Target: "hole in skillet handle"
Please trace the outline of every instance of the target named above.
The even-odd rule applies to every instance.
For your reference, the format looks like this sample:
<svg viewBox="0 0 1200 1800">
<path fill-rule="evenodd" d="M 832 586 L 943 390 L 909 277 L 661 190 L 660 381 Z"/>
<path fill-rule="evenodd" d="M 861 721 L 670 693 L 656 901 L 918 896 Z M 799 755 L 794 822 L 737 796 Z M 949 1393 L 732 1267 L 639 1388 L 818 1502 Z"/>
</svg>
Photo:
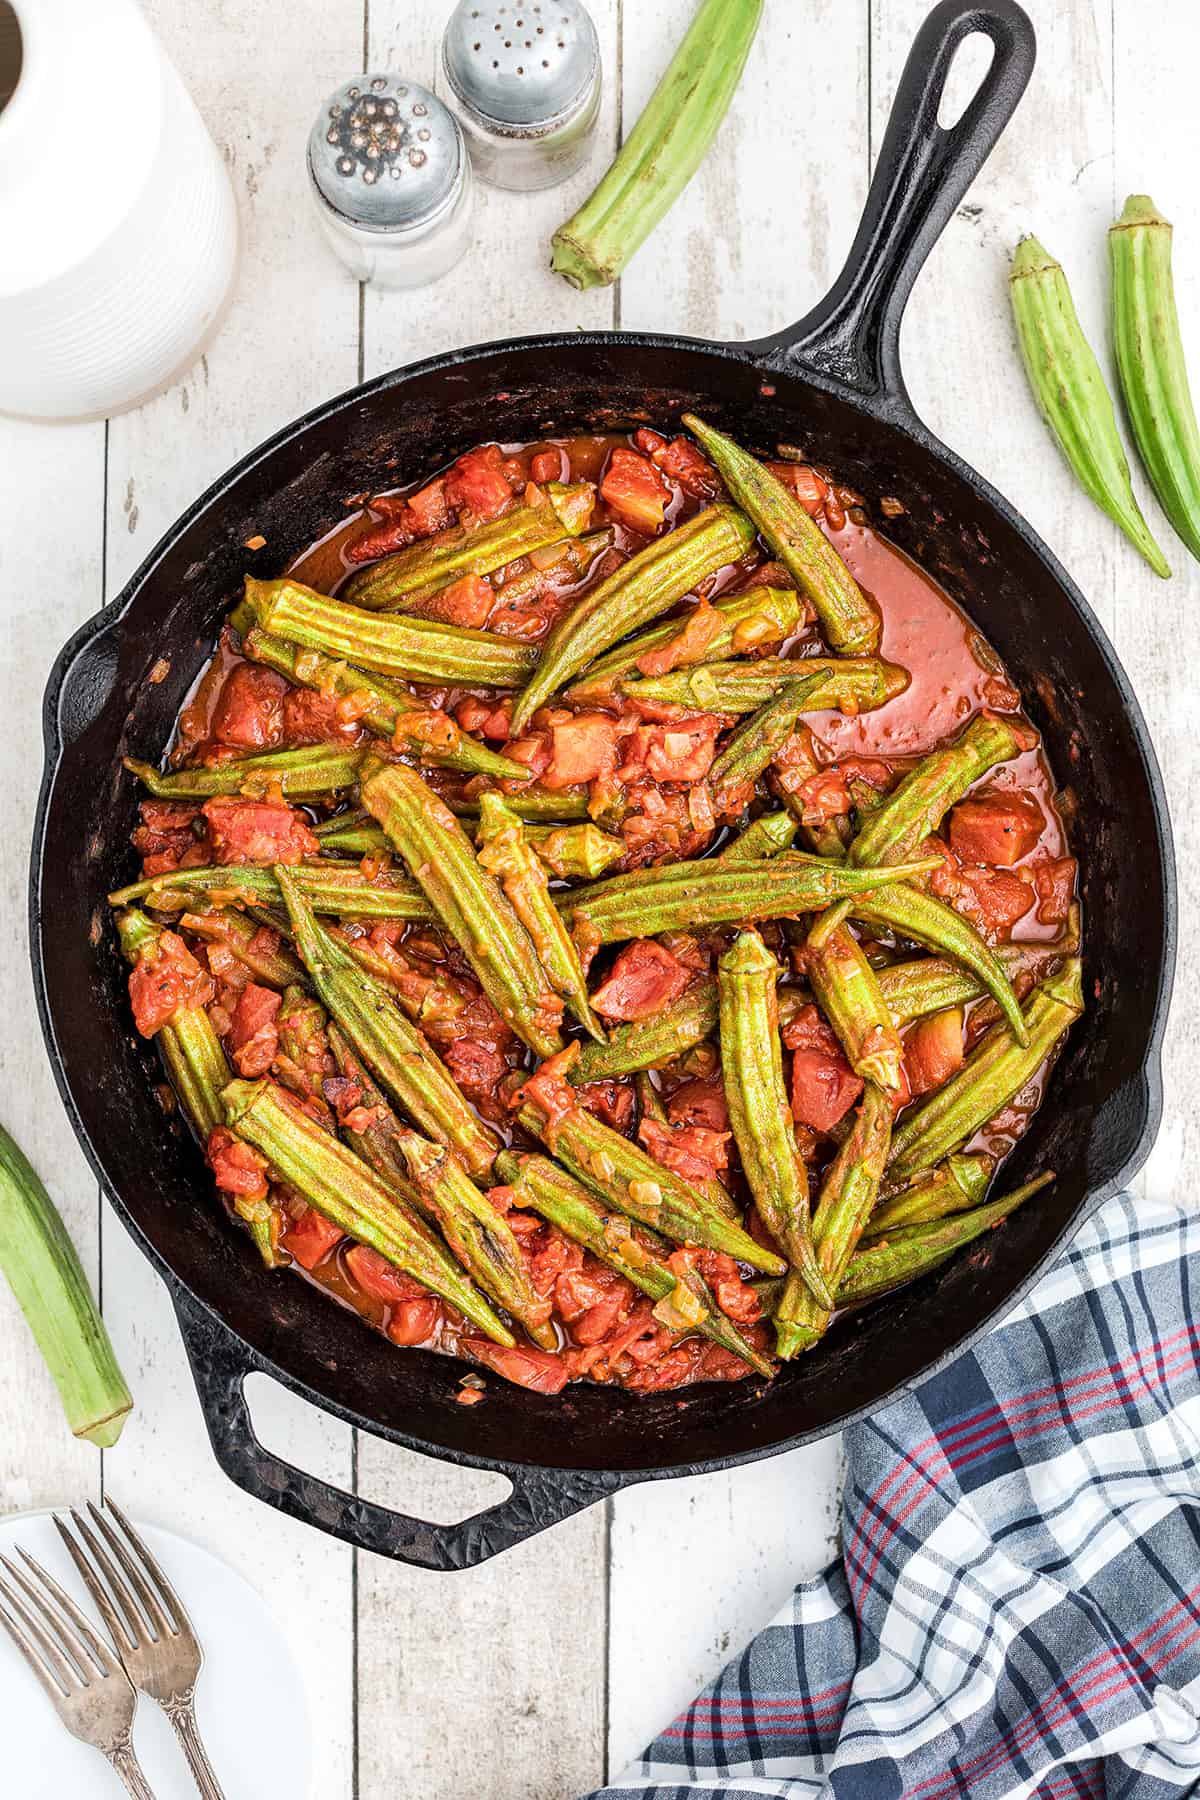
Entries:
<svg viewBox="0 0 1200 1800">
<path fill-rule="evenodd" d="M 602 1472 L 516 1469 L 503 1470 L 512 1483 L 512 1491 L 504 1500 L 456 1524 L 440 1525 L 413 1518 L 357 1496 L 300 1469 L 266 1449 L 254 1431 L 244 1390 L 246 1378 L 255 1371 L 281 1378 L 183 1290 L 172 1284 L 174 1306 L 214 1455 L 224 1474 L 248 1495 L 355 1547 L 439 1573 L 472 1568 L 612 1494 L 627 1483 L 619 1476 Z"/>
<path fill-rule="evenodd" d="M 825 298 L 795 326 L 746 347 L 768 365 L 832 379 L 877 403 L 876 411 L 907 421 L 915 418 L 902 378 L 899 356 L 900 325 L 909 293 L 932 248 L 986 160 L 1021 99 L 1035 64 L 1036 40 L 1032 24 L 1017 0 L 941 0 L 921 25 L 901 75 L 861 221 L 845 265 Z M 958 50 L 976 36 L 991 42 L 991 62 L 981 77 L 974 43 L 965 69 L 975 71 L 976 89 L 959 112 L 954 97 L 962 94 Z"/>
</svg>

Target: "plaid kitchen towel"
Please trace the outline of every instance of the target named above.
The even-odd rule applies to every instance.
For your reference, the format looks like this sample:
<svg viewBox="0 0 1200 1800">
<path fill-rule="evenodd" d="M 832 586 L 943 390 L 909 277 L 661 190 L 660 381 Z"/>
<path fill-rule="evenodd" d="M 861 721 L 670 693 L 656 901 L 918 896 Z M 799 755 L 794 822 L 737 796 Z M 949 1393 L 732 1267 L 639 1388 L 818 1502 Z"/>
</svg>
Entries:
<svg viewBox="0 0 1200 1800">
<path fill-rule="evenodd" d="M 785 1608 L 614 1784 L 591 1800 L 828 1796 L 835 1800 L 1171 1800 L 1200 1793 L 1200 1384 L 1198 1366 L 1200 1218 L 1173 1204 L 1133 1202 L 1126 1194 L 1102 1207 L 1027 1300 L 949 1369 L 848 1434 L 841 1561 L 796 1590 Z"/>
</svg>

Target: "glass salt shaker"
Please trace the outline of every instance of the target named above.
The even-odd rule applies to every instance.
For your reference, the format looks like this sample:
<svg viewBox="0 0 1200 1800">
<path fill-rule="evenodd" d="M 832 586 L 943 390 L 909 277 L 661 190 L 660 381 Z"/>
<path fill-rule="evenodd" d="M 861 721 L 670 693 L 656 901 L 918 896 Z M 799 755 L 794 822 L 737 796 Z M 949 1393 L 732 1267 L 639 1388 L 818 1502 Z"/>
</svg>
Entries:
<svg viewBox="0 0 1200 1800">
<path fill-rule="evenodd" d="M 390 288 L 412 288 L 434 281 L 454 267 L 469 246 L 472 183 L 470 159 L 457 121 L 434 94 L 417 83 L 391 75 L 370 72 L 345 84 L 327 99 L 311 131 L 307 150 L 310 185 L 321 226 L 334 252 L 358 280 Z"/>
<path fill-rule="evenodd" d="M 553 186 L 574 172 L 585 161 L 599 111 L 602 81 L 598 38 L 593 21 L 580 0 L 459 0 L 443 37 L 442 58 L 450 105 L 463 129 L 478 174 L 501 188 L 526 191 Z"/>
</svg>

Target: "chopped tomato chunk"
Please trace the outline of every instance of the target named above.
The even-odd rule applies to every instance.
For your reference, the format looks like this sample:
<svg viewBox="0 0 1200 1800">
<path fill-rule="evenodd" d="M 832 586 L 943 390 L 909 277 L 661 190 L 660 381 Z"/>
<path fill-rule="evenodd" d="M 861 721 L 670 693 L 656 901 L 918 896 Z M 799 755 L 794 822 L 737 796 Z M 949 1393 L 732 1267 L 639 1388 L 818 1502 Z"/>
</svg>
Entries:
<svg viewBox="0 0 1200 1800">
<path fill-rule="evenodd" d="M 963 1019 L 962 1008 L 952 1007 L 920 1020 L 908 1035 L 905 1046 L 905 1067 L 911 1092 L 914 1097 L 936 1090 L 958 1071 L 964 1060 Z"/>
<path fill-rule="evenodd" d="M 413 610 L 425 618 L 471 629 L 480 629 L 485 625 L 496 600 L 495 592 L 486 580 L 474 573 L 468 573 L 438 592 L 421 601 Z"/>
<path fill-rule="evenodd" d="M 594 1009 L 605 1017 L 617 1021 L 630 1021 L 649 1017 L 682 993 L 690 981 L 690 971 L 666 948 L 652 940 L 636 940 L 620 952 L 608 978 L 591 998 Z"/>
<path fill-rule="evenodd" d="M 137 1030 L 145 1037 L 152 1038 L 180 1007 L 200 1007 L 208 1004 L 215 996 L 215 983 L 180 936 L 169 930 L 163 930 L 154 946 L 147 948 L 131 971 L 129 978 L 129 994 Z"/>
<path fill-rule="evenodd" d="M 467 452 L 457 460 L 445 479 L 445 493 L 450 505 L 468 511 L 478 521 L 487 522 L 500 516 L 512 504 L 514 484 L 523 479 L 520 464 L 504 456 L 498 445 L 489 444 Z"/>
<path fill-rule="evenodd" d="M 340 711 L 337 697 L 307 689 L 291 688 L 284 698 L 281 739 L 289 748 L 341 741 L 354 737 L 358 726 L 348 722 Z"/>
<path fill-rule="evenodd" d="M 298 863 L 306 857 L 319 855 L 320 844 L 301 814 L 283 801 L 249 800 L 233 796 L 218 796 L 207 801 L 202 809 L 211 833 L 214 861 L 220 865 Z"/>
<path fill-rule="evenodd" d="M 530 460 L 530 477 L 536 483 L 562 482 L 568 478 L 565 466 L 566 458 L 560 448 L 537 452 Z"/>
<path fill-rule="evenodd" d="M 617 446 L 613 451 L 600 487 L 601 498 L 636 530 L 647 535 L 654 535 L 663 525 L 669 492 L 651 462 L 634 451 Z"/>
<path fill-rule="evenodd" d="M 695 715 L 670 724 L 642 725 L 636 727 L 623 748 L 624 761 L 619 773 L 622 779 L 634 777 L 643 770 L 656 781 L 688 784 L 703 781 L 714 759 L 720 720 L 710 715 Z"/>
<path fill-rule="evenodd" d="M 408 497 L 406 505 L 407 518 L 416 537 L 426 537 L 445 529 L 453 523 L 453 514 L 447 500 L 445 478 L 439 477 Z"/>
<path fill-rule="evenodd" d="M 1063 923 L 1066 919 L 1074 897 L 1077 868 L 1075 859 L 1070 857 L 1048 860 L 1035 866 L 1033 871 L 1034 885 L 1039 901 L 1036 917 L 1040 923 L 1046 925 Z"/>
<path fill-rule="evenodd" d="M 721 482 L 716 470 L 689 439 L 680 436 L 667 443 L 662 443 L 650 453 L 655 466 L 669 479 L 675 481 L 686 494 L 696 499 L 711 499 L 720 492 Z"/>
<path fill-rule="evenodd" d="M 820 1017 L 815 1006 L 804 1006 L 788 1023 L 783 1032 L 784 1044 L 793 1049 L 791 1080 L 791 1107 L 794 1121 L 826 1134 L 839 1122 L 856 1102 L 863 1091 L 863 1082 L 852 1070 L 833 1032 Z"/>
<path fill-rule="evenodd" d="M 243 988 L 232 1017 L 227 1044 L 238 1072 L 244 1078 L 253 1079 L 265 1074 L 278 1052 L 279 1038 L 277 1019 L 282 996 L 272 989 L 250 982 Z"/>
<path fill-rule="evenodd" d="M 713 1132 L 727 1132 L 729 1127 L 728 1109 L 722 1079 L 718 1076 L 688 1080 L 671 1094 L 666 1103 L 668 1116 L 672 1124 L 702 1126 Z"/>
<path fill-rule="evenodd" d="M 207 1146 L 207 1158 L 218 1187 L 229 1193 L 255 1199 L 266 1198 L 268 1191 L 266 1172 L 268 1165 L 266 1158 L 224 1127 L 218 1127 L 210 1134 Z"/>
<path fill-rule="evenodd" d="M 606 1079 L 578 1085 L 575 1090 L 581 1104 L 612 1129 L 626 1133 L 631 1122 L 634 1109 L 634 1095 L 629 1083 L 614 1079 Z"/>
<path fill-rule="evenodd" d="M 1010 867 L 1029 855 L 1039 842 L 1045 817 L 1037 798 L 1027 791 L 1018 789 L 991 788 L 962 799 L 951 811 L 949 826 L 949 846 L 964 863 Z"/>
<path fill-rule="evenodd" d="M 640 673 L 650 677 L 659 677 L 679 668 L 701 662 L 724 624 L 722 616 L 706 598 L 700 598 L 679 623 L 678 630 L 663 643 L 643 653 L 637 660 L 636 666 Z"/>
<path fill-rule="evenodd" d="M 547 787 L 558 790 L 610 775 L 616 766 L 618 723 L 608 715 L 597 712 L 582 712 L 570 719 L 552 726 L 550 732 L 550 760 L 542 778 Z"/>
<path fill-rule="evenodd" d="M 476 1102 L 493 1099 L 498 1085 L 508 1071 L 508 1062 L 496 1046 L 467 1037 L 458 1037 L 446 1046 L 443 1053 L 446 1064 L 455 1080 L 469 1098 Z"/>
<path fill-rule="evenodd" d="M 249 663 L 238 663 L 231 669 L 223 684 L 211 717 L 210 736 L 219 743 L 240 748 L 266 750 L 278 746 L 283 734 L 283 702 L 290 685 L 274 670 Z"/>
<path fill-rule="evenodd" d="M 1003 870 L 963 866 L 952 851 L 948 851 L 941 867 L 934 869 L 930 877 L 930 888 L 935 895 L 947 901 L 966 916 L 991 941 L 1000 941 L 1008 937 L 1014 925 L 1034 904 L 1034 890 L 1031 884 Z"/>
<path fill-rule="evenodd" d="M 717 1177 L 728 1165 L 728 1132 L 716 1132 L 700 1126 L 672 1127 L 645 1116 L 639 1124 L 638 1136 L 643 1147 L 654 1160 L 686 1181 L 703 1183 Z"/>
<path fill-rule="evenodd" d="M 811 516 L 817 515 L 824 507 L 829 490 L 826 482 L 810 465 L 789 461 L 768 462 L 768 468 L 795 497 Z"/>
<path fill-rule="evenodd" d="M 389 1309 L 385 1329 L 392 1342 L 405 1346 L 415 1346 L 434 1338 L 444 1316 L 441 1301 L 405 1272 L 393 1266 L 369 1246 L 357 1245 L 346 1254 L 345 1263 L 356 1284 L 368 1295 L 384 1303 Z M 293 1248 L 289 1239 L 286 1247 Z"/>
<path fill-rule="evenodd" d="M 308 1207 L 297 1220 L 289 1220 L 282 1234 L 281 1240 L 283 1247 L 302 1267 L 310 1272 L 318 1266 L 342 1240 L 345 1235 L 339 1227 L 327 1219 L 314 1208 Z"/>
<path fill-rule="evenodd" d="M 521 1346 L 507 1349 L 486 1339 L 470 1338 L 462 1342 L 463 1353 L 484 1365 L 511 1382 L 539 1393 L 557 1395 L 571 1378 L 568 1363 L 559 1355 Z"/>
</svg>

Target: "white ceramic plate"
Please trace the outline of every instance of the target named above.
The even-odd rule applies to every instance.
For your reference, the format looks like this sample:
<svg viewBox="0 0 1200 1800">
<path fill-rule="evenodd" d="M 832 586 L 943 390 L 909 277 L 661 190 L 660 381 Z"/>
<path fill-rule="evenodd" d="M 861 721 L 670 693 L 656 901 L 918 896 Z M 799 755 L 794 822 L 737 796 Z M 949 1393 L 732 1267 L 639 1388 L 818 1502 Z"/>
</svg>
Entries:
<svg viewBox="0 0 1200 1800">
<path fill-rule="evenodd" d="M 282 1634 L 259 1595 L 230 1567 L 194 1544 L 135 1518 L 133 1522 L 181 1596 L 207 1657 L 195 1695 L 198 1723 L 227 1800 L 262 1800 L 277 1795 L 299 1800 L 309 1792 L 311 1761 L 307 1708 L 302 1681 Z M 3 1733 L 3 1768 L 0 1791 L 16 1800 L 60 1800 L 66 1794 L 85 1800 L 119 1800 L 125 1789 L 98 1752 L 70 1737 L 6 1632 L 0 1627 L 0 1729 Z M 156 1704 L 141 1696 L 134 1731 L 135 1748 L 157 1800 L 196 1800 L 196 1789 L 170 1726 Z M 12 1560 L 16 1546 L 28 1550 L 95 1619 L 96 1613 L 47 1512 L 0 1518 L 0 1550 Z"/>
</svg>

